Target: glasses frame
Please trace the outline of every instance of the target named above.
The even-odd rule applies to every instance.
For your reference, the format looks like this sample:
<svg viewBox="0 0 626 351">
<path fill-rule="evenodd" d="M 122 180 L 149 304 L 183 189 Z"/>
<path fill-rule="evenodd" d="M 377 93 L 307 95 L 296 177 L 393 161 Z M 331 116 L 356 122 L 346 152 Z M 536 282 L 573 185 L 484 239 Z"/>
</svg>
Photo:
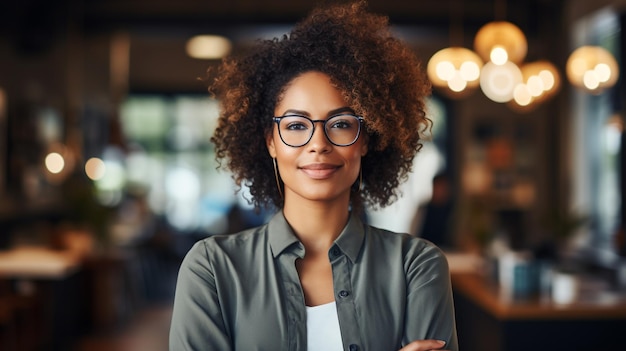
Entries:
<svg viewBox="0 0 626 351">
<path fill-rule="evenodd" d="M 282 116 L 274 116 L 272 119 L 276 124 L 278 128 L 279 137 L 284 144 L 288 146 L 296 148 L 304 146 L 309 143 L 315 133 L 316 123 L 322 123 L 323 131 L 326 138 L 330 143 L 336 146 L 341 147 L 345 147 L 353 145 L 359 139 L 364 119 L 363 117 L 354 114 L 348 113 L 341 113 L 334 115 L 330 116 L 326 119 L 320 120 L 314 120 L 306 116 L 297 114 L 290 114 Z M 358 127 L 357 131 L 356 136 L 353 141 L 347 144 L 338 144 L 332 141 L 328 135 L 326 128 L 326 123 L 333 118 L 340 116 L 350 116 L 356 118 L 358 121 Z M 280 126 L 280 121 L 283 119 L 290 117 L 299 117 L 304 118 L 308 120 L 312 123 L 313 127 L 308 139 L 303 143 L 299 145 L 292 145 L 285 142 L 281 133 Z"/>
</svg>

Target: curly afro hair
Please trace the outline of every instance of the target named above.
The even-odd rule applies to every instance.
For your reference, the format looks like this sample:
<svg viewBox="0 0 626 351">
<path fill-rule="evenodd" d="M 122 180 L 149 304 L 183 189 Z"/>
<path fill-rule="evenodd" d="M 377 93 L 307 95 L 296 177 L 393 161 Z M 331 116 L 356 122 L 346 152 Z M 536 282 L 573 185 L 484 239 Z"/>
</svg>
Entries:
<svg viewBox="0 0 626 351">
<path fill-rule="evenodd" d="M 267 206 L 283 207 L 283 199 L 277 187 L 272 160 L 267 150 L 265 136 L 272 131 L 274 109 L 288 83 L 301 74 L 310 71 L 317 71 L 328 75 L 354 111 L 365 119 L 365 130 L 368 135 L 368 152 L 362 159 L 363 187 L 354 187 L 351 197 L 352 207 L 362 209 L 364 203 L 374 208 L 387 206 L 397 199 L 396 190 L 401 181 L 405 181 L 416 153 L 422 146 L 420 139 L 421 132 L 429 128 L 431 122 L 426 116 L 424 98 L 430 94 L 431 87 L 415 54 L 389 31 L 388 18 L 367 12 L 365 0 L 348 4 L 318 7 L 288 34 L 279 39 L 257 41 L 254 50 L 241 57 L 229 57 L 218 67 L 208 73 L 214 77 L 208 89 L 220 102 L 220 115 L 217 128 L 211 140 L 215 144 L 218 163 L 232 172 L 235 183 L 249 187 L 253 203 L 257 208 Z"/>
</svg>

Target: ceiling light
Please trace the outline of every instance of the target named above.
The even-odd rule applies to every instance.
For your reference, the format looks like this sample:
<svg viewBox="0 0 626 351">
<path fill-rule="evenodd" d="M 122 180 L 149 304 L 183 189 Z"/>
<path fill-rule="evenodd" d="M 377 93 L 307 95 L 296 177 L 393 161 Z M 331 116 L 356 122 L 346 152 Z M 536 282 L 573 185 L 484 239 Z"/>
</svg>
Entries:
<svg viewBox="0 0 626 351">
<path fill-rule="evenodd" d="M 518 66 L 508 60 L 505 64 L 497 65 L 492 62 L 486 63 L 483 67 L 480 78 L 480 85 L 481 89 L 486 96 L 493 101 L 501 103 L 507 102 L 513 99 L 513 94 L 517 85 L 522 82 L 522 75 Z"/>
<path fill-rule="evenodd" d="M 478 87 L 480 72 L 483 63 L 476 53 L 468 49 L 461 47 L 449 47 L 436 52 L 429 61 L 427 67 L 427 73 L 431 81 L 435 87 L 441 88 L 443 92 L 453 97 L 463 96 Z"/>
<path fill-rule="evenodd" d="M 219 59 L 224 57 L 230 53 L 232 46 L 231 41 L 224 37 L 215 35 L 200 35 L 193 37 L 187 41 L 186 48 L 187 53 L 190 57 L 198 59 Z"/>
<path fill-rule="evenodd" d="M 596 94 L 607 88 L 611 87 L 616 83 L 619 76 L 619 69 L 616 61 L 612 54 L 604 48 L 597 46 L 582 46 L 575 50 L 569 57 L 566 64 L 566 74 L 571 84 L 586 91 Z"/>
<path fill-rule="evenodd" d="M 528 85 L 524 84 L 518 84 L 515 88 L 513 94 L 513 101 L 516 103 L 521 106 L 527 106 L 532 102 L 533 96 L 532 92 Z"/>
<path fill-rule="evenodd" d="M 540 96 L 545 97 L 549 97 L 555 94 L 560 89 L 560 76 L 556 67 L 550 62 L 543 60 L 527 63 L 521 66 L 522 73 L 524 82 L 534 91 L 533 96 L 538 97 Z"/>
<path fill-rule="evenodd" d="M 508 61 L 508 54 L 505 48 L 499 45 L 495 45 L 490 52 L 490 61 L 494 63 L 494 64 L 501 65 Z"/>
<path fill-rule="evenodd" d="M 491 61 L 499 65 L 504 64 L 507 60 L 519 64 L 524 60 L 527 52 L 527 41 L 525 35 L 517 26 L 509 22 L 503 21 L 494 21 L 486 24 L 480 28 L 475 37 L 474 42 L 474 48 L 477 54 L 485 61 Z"/>
<path fill-rule="evenodd" d="M 543 60 L 527 63 L 521 66 L 520 70 L 522 74 L 522 82 L 518 84 L 515 89 L 513 100 L 510 101 L 509 106 L 510 107 L 521 112 L 527 112 L 549 98 L 558 92 L 560 85 L 560 76 L 556 67 L 550 62 Z"/>
<path fill-rule="evenodd" d="M 74 168 L 75 162 L 74 154 L 70 148 L 61 143 L 52 143 L 47 146 L 46 155 L 43 161 L 43 166 L 46 171 L 44 175 L 50 184 L 60 184 L 71 174 Z"/>
</svg>

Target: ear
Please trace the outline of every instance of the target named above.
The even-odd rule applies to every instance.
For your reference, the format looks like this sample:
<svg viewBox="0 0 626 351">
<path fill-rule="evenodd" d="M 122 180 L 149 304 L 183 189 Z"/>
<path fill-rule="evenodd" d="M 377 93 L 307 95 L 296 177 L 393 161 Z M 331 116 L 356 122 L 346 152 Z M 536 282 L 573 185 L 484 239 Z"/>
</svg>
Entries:
<svg viewBox="0 0 626 351">
<path fill-rule="evenodd" d="M 273 131 L 272 131 L 266 134 L 266 145 L 269 153 L 272 158 L 276 158 L 276 151 L 274 141 Z"/>
<path fill-rule="evenodd" d="M 369 139 L 368 137 L 364 137 L 362 142 L 361 145 L 361 155 L 362 157 L 366 155 L 368 151 L 368 145 Z"/>
</svg>

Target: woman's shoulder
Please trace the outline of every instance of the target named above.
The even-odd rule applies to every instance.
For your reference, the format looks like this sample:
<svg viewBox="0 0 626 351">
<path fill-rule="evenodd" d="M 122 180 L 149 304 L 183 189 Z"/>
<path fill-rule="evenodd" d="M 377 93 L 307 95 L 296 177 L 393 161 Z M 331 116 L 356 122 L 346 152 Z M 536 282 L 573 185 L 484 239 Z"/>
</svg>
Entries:
<svg viewBox="0 0 626 351">
<path fill-rule="evenodd" d="M 445 256 L 443 252 L 438 246 L 427 240 L 411 234 L 394 232 L 389 230 L 367 225 L 370 240 L 374 241 L 378 241 L 377 245 L 388 245 L 402 250 L 404 257 L 423 257 L 440 258 L 445 259 Z"/>
<path fill-rule="evenodd" d="M 251 244 L 262 238 L 266 231 L 267 223 L 259 226 L 243 230 L 235 233 L 225 234 L 220 234 L 212 235 L 200 240 L 200 242 L 207 246 L 221 247 L 238 246 L 249 244 Z"/>
<path fill-rule="evenodd" d="M 433 243 L 427 240 L 417 236 L 406 233 L 396 232 L 386 229 L 369 225 L 366 225 L 369 235 L 380 240 L 392 242 L 404 245 L 423 247 L 425 248 L 436 247 Z"/>
<path fill-rule="evenodd" d="M 212 235 L 197 241 L 193 244 L 186 254 L 181 264 L 181 272 L 192 272 L 196 275 L 209 276 L 213 276 L 225 274 L 230 274 L 233 267 L 248 267 L 254 264 L 255 260 L 259 258 L 259 250 L 265 250 L 263 243 L 264 226 L 260 226 L 232 234 L 224 234 Z"/>
<path fill-rule="evenodd" d="M 264 234 L 268 231 L 266 230 L 267 224 L 237 232 L 230 234 L 217 234 L 208 236 L 195 242 L 189 251 L 187 255 L 194 255 L 207 256 L 223 254 L 228 255 L 235 253 L 263 242 Z"/>
</svg>

